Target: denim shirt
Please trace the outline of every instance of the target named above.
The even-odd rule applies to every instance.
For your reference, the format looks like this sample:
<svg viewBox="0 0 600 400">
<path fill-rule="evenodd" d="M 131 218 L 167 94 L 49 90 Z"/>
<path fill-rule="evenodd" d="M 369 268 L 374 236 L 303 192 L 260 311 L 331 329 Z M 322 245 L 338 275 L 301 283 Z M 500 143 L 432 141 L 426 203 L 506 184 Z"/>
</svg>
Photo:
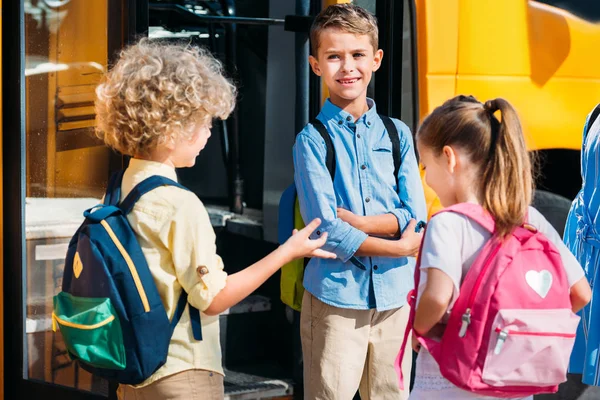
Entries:
<svg viewBox="0 0 600 400">
<path fill-rule="evenodd" d="M 338 255 L 337 259 L 324 259 L 312 258 L 305 269 L 304 286 L 310 293 L 323 302 L 341 308 L 387 310 L 404 306 L 407 294 L 414 286 L 413 274 L 415 263 L 415 258 L 353 257 L 368 235 L 337 218 L 336 208 L 341 207 L 363 216 L 370 216 L 391 213 L 397 218 L 399 229 L 403 231 L 411 218 L 424 221 L 427 215 L 424 194 L 409 128 L 399 120 L 393 120 L 398 130 L 400 139 L 401 165 L 398 175 L 399 190 L 394 175 L 394 167 L 391 141 L 371 99 L 367 99 L 369 110 L 355 122 L 352 116 L 327 100 L 317 118 L 325 125 L 332 139 L 336 154 L 336 171 L 333 183 L 326 166 L 326 144 L 315 128 L 309 124 L 297 135 L 294 151 L 295 182 L 302 216 L 305 222 L 320 217 L 323 223 L 313 235 L 315 239 L 323 232 L 328 232 L 328 240 L 323 248 Z"/>
</svg>

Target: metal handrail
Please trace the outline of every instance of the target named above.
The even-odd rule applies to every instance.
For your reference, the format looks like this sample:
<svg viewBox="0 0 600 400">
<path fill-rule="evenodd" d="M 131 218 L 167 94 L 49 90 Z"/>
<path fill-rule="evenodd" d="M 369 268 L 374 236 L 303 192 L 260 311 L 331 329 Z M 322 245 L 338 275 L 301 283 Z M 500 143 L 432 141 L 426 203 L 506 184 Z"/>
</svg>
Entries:
<svg viewBox="0 0 600 400">
<path fill-rule="evenodd" d="M 195 19 L 200 23 L 215 23 L 236 24 L 259 25 L 284 25 L 285 21 L 284 19 L 270 18 L 235 17 L 229 16 L 220 16 L 196 14 L 185 7 L 177 4 L 169 4 L 149 3 L 149 9 L 155 11 L 173 11 L 181 14 L 187 17 Z"/>
</svg>

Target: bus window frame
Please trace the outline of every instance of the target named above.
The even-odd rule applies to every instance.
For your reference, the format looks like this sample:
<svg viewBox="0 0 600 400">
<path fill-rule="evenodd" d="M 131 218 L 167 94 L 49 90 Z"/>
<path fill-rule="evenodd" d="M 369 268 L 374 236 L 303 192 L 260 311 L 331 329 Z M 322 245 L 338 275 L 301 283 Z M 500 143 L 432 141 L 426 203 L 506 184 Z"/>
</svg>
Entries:
<svg viewBox="0 0 600 400">
<path fill-rule="evenodd" d="M 600 23 L 600 5 L 596 5 L 598 8 L 598 14 L 595 18 L 591 18 L 587 13 L 590 9 L 586 9 L 586 14 L 580 9 L 576 6 L 573 9 L 571 3 L 569 8 L 565 5 L 559 3 L 566 2 L 573 3 L 569 0 L 533 0 L 539 3 L 559 9 L 574 15 L 588 22 L 593 23 Z"/>
<path fill-rule="evenodd" d="M 375 77 L 375 99 L 379 113 L 401 119 L 402 107 L 402 96 L 397 94 L 402 92 L 402 69 L 394 68 L 393 65 L 403 65 L 403 51 L 404 13 L 408 12 L 408 21 L 411 31 L 410 46 L 412 91 L 411 95 L 412 107 L 412 123 L 409 127 L 414 134 L 419 122 L 418 67 L 416 17 L 416 7 L 415 0 L 403 0 L 399 2 L 390 2 L 386 0 L 376 0 L 376 14 L 378 21 L 379 33 L 379 47 L 384 51 L 384 55 L 381 66 Z M 401 29 L 396 28 L 395 21 L 402 21 Z"/>
<path fill-rule="evenodd" d="M 4 399 L 58 397 L 64 400 L 98 400 L 108 398 L 101 395 L 40 381 L 25 378 L 27 354 L 25 335 L 26 307 L 25 302 L 26 282 L 25 199 L 26 178 L 25 95 L 25 13 L 23 0 L 2 2 L 2 60 L 11 60 L 2 64 L 2 140 L 2 183 L 4 190 L 2 204 L 4 234 L 3 239 L 4 275 L 3 296 L 4 318 Z M 109 13 L 107 41 L 109 56 L 109 64 L 113 62 L 122 47 L 147 34 L 148 28 L 148 0 L 108 0 Z M 110 169 L 122 168 L 122 157 L 116 156 L 110 163 Z M 116 385 L 110 384 L 108 399 L 116 399 Z"/>
</svg>

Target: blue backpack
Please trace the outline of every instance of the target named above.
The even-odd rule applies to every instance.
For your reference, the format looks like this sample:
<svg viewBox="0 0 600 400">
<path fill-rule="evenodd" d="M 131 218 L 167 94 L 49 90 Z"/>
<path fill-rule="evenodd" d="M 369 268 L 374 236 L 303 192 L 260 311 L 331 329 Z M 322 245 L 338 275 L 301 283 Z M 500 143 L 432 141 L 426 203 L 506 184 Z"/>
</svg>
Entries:
<svg viewBox="0 0 600 400">
<path fill-rule="evenodd" d="M 53 330 L 59 327 L 71 358 L 78 361 L 81 367 L 97 376 L 124 384 L 140 384 L 165 363 L 172 334 L 187 304 L 187 293 L 181 293 L 172 322 L 170 321 L 155 284 L 146 260 L 135 234 L 127 219 L 127 215 L 142 195 L 160 186 L 170 185 L 189 190 L 176 182 L 161 176 L 152 176 L 139 183 L 119 205 L 123 171 L 119 171 L 111 177 L 103 203 L 84 212 L 85 220 L 70 241 L 66 258 L 61 292 L 53 298 L 54 308 L 52 319 Z M 202 340 L 199 311 L 189 305 L 190 317 L 195 340 Z"/>
<path fill-rule="evenodd" d="M 303 282 L 304 270 L 310 258 L 294 260 L 283 266 L 281 270 L 280 290 L 282 302 L 297 311 L 301 311 L 302 298 L 304 291 Z M 300 212 L 295 183 L 293 183 L 282 193 L 279 204 L 278 221 L 278 241 L 281 245 L 291 236 L 293 229 L 302 229 L 305 225 Z M 398 175 L 401 164 L 400 152 L 401 154 L 399 131 L 391 118 L 380 114 L 381 119 L 391 141 L 394 166 L 394 176 L 398 187 Z M 320 120 L 314 119 L 311 123 L 324 141 L 326 146 L 326 167 L 333 182 L 335 178 L 336 166 L 336 154 L 332 139 L 325 126 Z M 353 256 L 349 261 L 362 270 L 366 268 Z"/>
</svg>

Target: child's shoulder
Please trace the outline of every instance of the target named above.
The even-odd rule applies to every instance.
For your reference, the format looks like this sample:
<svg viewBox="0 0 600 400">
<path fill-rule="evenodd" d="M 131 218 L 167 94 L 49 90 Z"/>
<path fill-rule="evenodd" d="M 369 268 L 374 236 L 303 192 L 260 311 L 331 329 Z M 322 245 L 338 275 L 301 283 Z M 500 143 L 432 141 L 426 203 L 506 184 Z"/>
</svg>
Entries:
<svg viewBox="0 0 600 400">
<path fill-rule="evenodd" d="M 148 209 L 153 210 L 155 214 L 162 214 L 166 216 L 173 215 L 176 213 L 189 213 L 192 215 L 198 212 L 198 210 L 204 210 L 204 205 L 196 194 L 188 190 L 173 186 L 162 186 L 153 190 L 142 197 L 136 206 L 140 209 L 147 211 Z"/>
<path fill-rule="evenodd" d="M 382 120 L 383 122 L 383 118 L 388 118 L 392 120 L 399 132 L 403 132 L 410 133 L 410 129 L 406 123 L 401 120 L 397 118 L 392 117 L 388 117 L 382 114 L 379 114 L 379 116 Z"/>
<path fill-rule="evenodd" d="M 432 216 L 427 224 L 427 231 L 432 231 L 430 230 L 445 232 L 457 232 L 468 227 L 470 220 L 469 218 L 461 214 L 453 212 L 438 212 Z"/>
<path fill-rule="evenodd" d="M 395 127 L 400 141 L 401 149 L 408 145 L 412 146 L 414 141 L 411 131 L 407 124 L 401 120 L 396 118 L 390 117 L 380 114 L 377 115 L 381 119 L 382 125 L 382 130 L 387 128 L 385 119 L 391 120 Z"/>
</svg>

